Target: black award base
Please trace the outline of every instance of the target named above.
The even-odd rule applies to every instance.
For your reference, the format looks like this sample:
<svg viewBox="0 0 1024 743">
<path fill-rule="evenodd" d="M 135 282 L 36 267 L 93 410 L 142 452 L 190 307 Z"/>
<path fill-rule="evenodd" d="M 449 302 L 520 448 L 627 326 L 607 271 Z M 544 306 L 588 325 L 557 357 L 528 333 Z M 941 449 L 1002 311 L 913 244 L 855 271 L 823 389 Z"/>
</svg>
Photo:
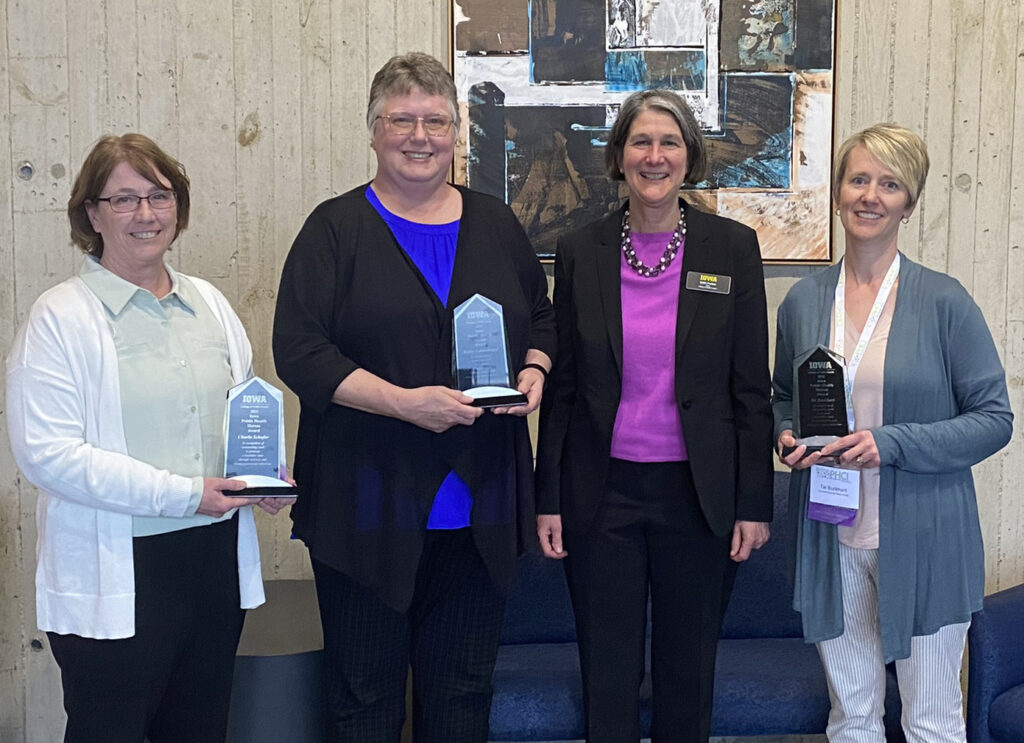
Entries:
<svg viewBox="0 0 1024 743">
<path fill-rule="evenodd" d="M 488 386 L 467 389 L 463 393 L 474 399 L 472 405 L 476 407 L 488 408 L 499 407 L 510 407 L 524 405 L 528 402 L 526 395 L 514 389 L 508 387 Z"/>
<path fill-rule="evenodd" d="M 244 481 L 248 486 L 242 490 L 226 491 L 223 494 L 234 497 L 294 497 L 298 492 L 297 487 L 285 481 L 275 478 L 259 475 L 241 475 L 230 478 Z"/>
</svg>

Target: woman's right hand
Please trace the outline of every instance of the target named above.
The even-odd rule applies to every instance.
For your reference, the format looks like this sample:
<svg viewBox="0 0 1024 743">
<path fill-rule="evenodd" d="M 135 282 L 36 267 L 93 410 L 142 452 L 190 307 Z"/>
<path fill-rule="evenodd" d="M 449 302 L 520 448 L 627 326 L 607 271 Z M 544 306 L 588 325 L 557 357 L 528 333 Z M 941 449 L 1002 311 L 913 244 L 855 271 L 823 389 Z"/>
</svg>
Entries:
<svg viewBox="0 0 1024 743">
<path fill-rule="evenodd" d="M 805 469 L 816 463 L 822 455 L 817 451 L 806 454 L 807 447 L 804 445 L 796 446 L 796 440 L 791 429 L 786 429 L 780 435 L 777 442 L 776 450 L 781 461 L 792 469 Z M 797 447 L 786 456 L 783 456 L 784 447 Z"/>
<path fill-rule="evenodd" d="M 258 504 L 264 499 L 258 497 L 244 497 L 223 495 L 226 492 L 235 491 L 243 489 L 248 486 L 242 480 L 211 477 L 203 477 L 203 492 L 197 513 L 217 518 L 221 517 L 231 509 Z"/>
<path fill-rule="evenodd" d="M 542 551 L 545 557 L 553 559 L 564 559 L 568 554 L 564 549 L 562 541 L 562 524 L 560 514 L 543 514 L 537 516 L 537 531 Z"/>
<path fill-rule="evenodd" d="M 399 387 L 364 369 L 356 369 L 339 384 L 332 397 L 332 402 L 366 412 L 390 417 L 405 421 L 435 433 L 441 433 L 456 425 L 470 425 L 483 413 L 483 409 L 471 405 L 473 399 L 457 390 L 438 385 L 409 388 Z"/>
<path fill-rule="evenodd" d="M 403 390 L 398 401 L 398 409 L 399 417 L 408 422 L 435 433 L 441 433 L 456 425 L 471 425 L 484 412 L 483 408 L 471 406 L 474 399 L 457 390 L 441 386 L 426 386 Z"/>
</svg>

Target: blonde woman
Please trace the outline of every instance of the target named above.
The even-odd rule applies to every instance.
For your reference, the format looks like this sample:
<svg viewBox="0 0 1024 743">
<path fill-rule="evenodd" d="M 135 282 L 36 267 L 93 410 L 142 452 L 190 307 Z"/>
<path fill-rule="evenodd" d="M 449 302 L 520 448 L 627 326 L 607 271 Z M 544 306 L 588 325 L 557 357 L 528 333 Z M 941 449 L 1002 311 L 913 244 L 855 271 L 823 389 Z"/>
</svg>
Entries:
<svg viewBox="0 0 1024 743">
<path fill-rule="evenodd" d="M 1004 372 L 982 313 L 960 284 L 948 276 L 919 265 L 898 250 L 900 231 L 914 210 L 925 183 L 929 163 L 924 143 L 912 131 L 890 124 L 878 124 L 850 137 L 839 149 L 832 196 L 845 232 L 845 255 L 837 265 L 799 281 L 779 309 L 774 381 L 777 449 L 793 446 L 793 358 L 822 343 L 846 358 L 851 390 L 850 434 L 811 454 L 802 445 L 782 458 L 793 470 L 790 513 L 799 519 L 794 608 L 802 614 L 805 638 L 817 644 L 826 671 L 832 704 L 828 728 L 829 741 L 883 741 L 884 664 L 895 659 L 903 707 L 902 724 L 909 742 L 965 741 L 959 673 L 971 613 L 981 608 L 984 586 L 983 549 L 971 467 L 1006 445 L 1013 429 Z M 855 518 L 846 526 L 807 518 L 810 468 L 832 460 L 860 471 L 860 501 Z"/>
</svg>

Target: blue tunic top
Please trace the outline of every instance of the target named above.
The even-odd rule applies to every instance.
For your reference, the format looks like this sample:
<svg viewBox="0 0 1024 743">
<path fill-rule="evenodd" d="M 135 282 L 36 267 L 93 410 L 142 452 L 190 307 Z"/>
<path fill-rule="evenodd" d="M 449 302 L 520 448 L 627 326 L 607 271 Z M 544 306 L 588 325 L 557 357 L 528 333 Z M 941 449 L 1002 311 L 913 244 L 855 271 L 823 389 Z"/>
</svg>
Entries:
<svg viewBox="0 0 1024 743">
<path fill-rule="evenodd" d="M 421 273 L 442 304 L 447 305 L 455 257 L 459 226 L 459 220 L 443 224 L 424 224 L 410 221 L 392 213 L 384 207 L 371 187 L 366 188 L 366 198 L 385 221 L 393 234 L 396 241 Z M 427 524 L 427 529 L 456 529 L 470 526 L 472 499 L 469 486 L 452 470 L 439 487 L 430 512 Z"/>
</svg>

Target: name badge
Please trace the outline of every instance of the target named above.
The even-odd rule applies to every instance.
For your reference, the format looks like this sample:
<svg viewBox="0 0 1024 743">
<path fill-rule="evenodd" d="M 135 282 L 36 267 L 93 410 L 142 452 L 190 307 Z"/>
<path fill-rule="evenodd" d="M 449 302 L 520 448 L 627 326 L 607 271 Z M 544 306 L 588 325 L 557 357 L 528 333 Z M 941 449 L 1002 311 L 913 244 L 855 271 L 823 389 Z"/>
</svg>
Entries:
<svg viewBox="0 0 1024 743">
<path fill-rule="evenodd" d="M 822 465 L 812 465 L 810 476 L 810 497 L 807 516 L 811 519 L 828 523 L 846 526 L 852 525 L 855 521 L 860 501 L 860 470 Z"/>
<path fill-rule="evenodd" d="M 729 276 L 698 272 L 699 271 L 688 271 L 686 278 L 686 288 L 692 290 L 703 291 L 720 294 L 729 294 L 731 289 L 731 277 Z"/>
</svg>

